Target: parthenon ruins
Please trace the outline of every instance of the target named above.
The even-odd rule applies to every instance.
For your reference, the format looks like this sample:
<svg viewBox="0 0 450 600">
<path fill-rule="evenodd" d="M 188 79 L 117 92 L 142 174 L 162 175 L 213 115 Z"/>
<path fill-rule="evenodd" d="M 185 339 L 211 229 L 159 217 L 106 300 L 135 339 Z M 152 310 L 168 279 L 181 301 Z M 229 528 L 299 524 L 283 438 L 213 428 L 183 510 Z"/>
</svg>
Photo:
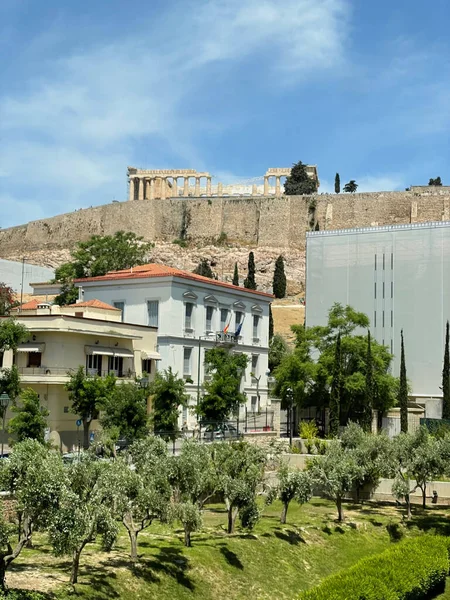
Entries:
<svg viewBox="0 0 450 600">
<path fill-rule="evenodd" d="M 264 176 L 258 177 L 252 179 L 239 181 L 231 184 L 216 183 L 212 182 L 214 176 L 207 172 L 198 172 L 192 169 L 170 170 L 147 170 L 128 167 L 129 200 L 162 199 L 175 197 L 254 196 L 281 196 L 285 178 L 290 175 L 291 168 L 269 168 Z M 317 166 L 309 164 L 306 169 L 309 176 L 319 184 Z M 271 185 L 271 178 L 275 178 L 275 185 Z M 182 186 L 178 183 L 182 178 Z M 203 187 L 201 180 L 205 180 Z"/>
</svg>

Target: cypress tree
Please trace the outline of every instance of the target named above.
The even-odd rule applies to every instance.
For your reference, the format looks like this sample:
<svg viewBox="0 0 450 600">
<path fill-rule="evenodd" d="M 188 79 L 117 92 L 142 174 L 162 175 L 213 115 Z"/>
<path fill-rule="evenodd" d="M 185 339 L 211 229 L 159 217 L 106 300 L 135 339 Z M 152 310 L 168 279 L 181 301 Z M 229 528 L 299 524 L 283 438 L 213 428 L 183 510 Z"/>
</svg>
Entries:
<svg viewBox="0 0 450 600">
<path fill-rule="evenodd" d="M 332 437 L 337 437 L 339 433 L 340 417 L 340 403 L 341 381 L 341 337 L 339 332 L 336 343 L 332 382 L 331 387 L 329 410 L 329 432 Z"/>
<path fill-rule="evenodd" d="M 257 289 L 255 278 L 255 268 L 254 253 L 250 251 L 248 261 L 248 272 L 247 276 L 244 281 L 244 287 L 248 289 L 255 290 Z"/>
<path fill-rule="evenodd" d="M 446 335 L 445 342 L 444 361 L 442 375 L 443 408 L 442 415 L 442 419 L 450 419 L 450 365 L 449 342 L 449 321 L 447 321 L 446 326 Z"/>
<path fill-rule="evenodd" d="M 361 424 L 363 428 L 366 432 L 371 432 L 373 416 L 374 385 L 373 374 L 373 363 L 371 351 L 371 340 L 370 331 L 368 331 L 367 344 L 366 366 L 365 389 L 365 398 L 363 416 Z"/>
<path fill-rule="evenodd" d="M 217 279 L 217 277 L 215 276 L 207 259 L 203 258 L 198 265 L 193 271 L 193 273 L 206 277 L 213 279 Z"/>
<path fill-rule="evenodd" d="M 408 392 L 406 372 L 405 355 L 404 349 L 403 330 L 401 332 L 401 356 L 400 375 L 400 379 L 398 399 L 398 403 L 400 407 L 401 432 L 408 433 L 408 412 L 407 408 L 408 398 Z"/>
<path fill-rule="evenodd" d="M 237 262 L 235 262 L 234 271 L 232 282 L 233 285 L 238 286 L 239 286 L 239 280 L 238 267 Z"/>
<path fill-rule="evenodd" d="M 284 298 L 286 294 L 286 278 L 284 268 L 284 260 L 282 254 L 276 260 L 274 273 L 273 280 L 273 293 L 276 298 Z"/>
<path fill-rule="evenodd" d="M 334 185 L 335 189 L 335 193 L 338 194 L 340 193 L 340 178 L 339 173 L 336 173 L 335 178 L 335 183 Z"/>
<path fill-rule="evenodd" d="M 269 343 L 272 339 L 274 334 L 274 328 L 272 311 L 271 304 L 269 306 Z"/>
</svg>

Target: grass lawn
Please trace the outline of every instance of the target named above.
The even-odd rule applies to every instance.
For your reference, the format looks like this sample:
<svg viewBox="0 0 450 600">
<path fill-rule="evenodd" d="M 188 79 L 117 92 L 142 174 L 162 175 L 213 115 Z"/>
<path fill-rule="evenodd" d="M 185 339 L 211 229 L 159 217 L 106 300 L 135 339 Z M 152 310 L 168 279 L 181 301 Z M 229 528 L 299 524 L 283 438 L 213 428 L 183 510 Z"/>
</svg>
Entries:
<svg viewBox="0 0 450 600">
<path fill-rule="evenodd" d="M 205 599 L 294 599 L 303 590 L 315 585 L 328 575 L 353 564 L 362 557 L 382 551 L 403 535 L 419 535 L 424 529 L 450 535 L 450 520 L 443 509 L 416 509 L 411 526 L 402 524 L 402 511 L 392 506 L 346 506 L 346 523 L 337 525 L 334 505 L 326 500 L 316 499 L 301 507 L 292 502 L 288 515 L 288 525 L 279 524 L 280 503 L 265 509 L 262 519 L 251 534 L 238 529 L 234 535 L 228 536 L 225 531 L 226 515 L 222 506 L 210 506 L 205 514 L 203 531 L 192 536 L 193 548 L 183 547 L 181 530 L 154 524 L 139 536 L 140 563 L 133 569 L 128 560 L 128 538 L 123 530 L 113 553 L 102 553 L 97 545 L 88 545 L 81 557 L 79 582 L 73 591 L 68 585 L 70 560 L 54 558 L 43 534 L 35 534 L 34 549 L 26 549 L 12 566 L 7 577 L 8 585 L 13 588 L 39 589 L 60 599 L 73 598 L 100 600 L 115 598 L 126 600 L 156 598 L 160 600 L 201 598 Z"/>
</svg>

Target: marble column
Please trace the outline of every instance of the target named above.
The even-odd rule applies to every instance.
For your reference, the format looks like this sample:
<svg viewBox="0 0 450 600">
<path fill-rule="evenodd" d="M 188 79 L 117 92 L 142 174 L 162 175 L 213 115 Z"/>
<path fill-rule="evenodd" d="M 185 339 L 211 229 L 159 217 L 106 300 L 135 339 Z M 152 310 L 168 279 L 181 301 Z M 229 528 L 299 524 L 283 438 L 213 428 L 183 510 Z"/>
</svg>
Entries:
<svg viewBox="0 0 450 600">
<path fill-rule="evenodd" d="M 280 178 L 280 176 L 276 176 L 276 189 L 275 193 L 276 197 L 280 197 L 281 193 Z"/>
<path fill-rule="evenodd" d="M 149 199 L 153 200 L 155 197 L 155 178 L 151 178 L 149 182 Z"/>
<path fill-rule="evenodd" d="M 252 186 L 252 196 L 257 196 L 257 186 L 258 185 L 254 184 Z"/>
<path fill-rule="evenodd" d="M 183 194 L 184 197 L 188 197 L 189 193 L 189 179 L 188 177 L 184 177 Z"/>
<path fill-rule="evenodd" d="M 211 177 L 207 177 L 206 188 L 206 194 L 207 196 L 211 196 Z"/>
<path fill-rule="evenodd" d="M 269 194 L 269 179 L 266 175 L 264 178 L 264 196 L 270 195 Z"/>
<path fill-rule="evenodd" d="M 144 179 L 142 178 L 138 178 L 138 186 L 139 184 L 138 193 L 138 200 L 143 200 L 144 198 Z"/>
<path fill-rule="evenodd" d="M 134 193 L 135 189 L 134 179 L 130 177 L 129 182 L 129 200 L 131 201 L 135 199 Z"/>
<path fill-rule="evenodd" d="M 166 197 L 166 178 L 162 177 L 161 180 L 161 193 L 160 195 L 161 199 L 165 199 Z"/>
<path fill-rule="evenodd" d="M 178 190 L 177 177 L 173 177 L 172 180 L 172 197 L 178 197 Z"/>
<path fill-rule="evenodd" d="M 217 188 L 217 194 L 220 198 L 223 194 L 223 184 L 219 182 Z"/>
<path fill-rule="evenodd" d="M 198 197 L 200 196 L 200 179 L 199 177 L 195 177 L 195 196 Z"/>
<path fill-rule="evenodd" d="M 144 200 L 148 199 L 148 179 L 144 177 L 142 181 L 143 183 L 143 198 Z"/>
</svg>

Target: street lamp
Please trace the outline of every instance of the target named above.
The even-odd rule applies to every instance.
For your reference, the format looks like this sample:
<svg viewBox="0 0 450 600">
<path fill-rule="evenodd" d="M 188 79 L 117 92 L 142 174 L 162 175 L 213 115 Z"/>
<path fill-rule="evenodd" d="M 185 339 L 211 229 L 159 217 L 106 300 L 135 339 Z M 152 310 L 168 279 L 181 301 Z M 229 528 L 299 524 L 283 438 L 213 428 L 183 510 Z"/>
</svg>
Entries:
<svg viewBox="0 0 450 600">
<path fill-rule="evenodd" d="M 288 402 L 288 421 L 289 435 L 289 439 L 290 447 L 292 447 L 293 435 L 292 411 L 293 401 L 293 392 L 292 388 L 288 387 L 286 391 L 286 395 Z"/>
<path fill-rule="evenodd" d="M 1 456 L 3 459 L 4 453 L 4 447 L 5 425 L 5 419 L 8 406 L 10 401 L 10 397 L 7 393 L 3 393 L 1 394 L 0 395 L 0 403 L 2 408 L 3 422 L 3 432 L 1 448 Z"/>
</svg>

